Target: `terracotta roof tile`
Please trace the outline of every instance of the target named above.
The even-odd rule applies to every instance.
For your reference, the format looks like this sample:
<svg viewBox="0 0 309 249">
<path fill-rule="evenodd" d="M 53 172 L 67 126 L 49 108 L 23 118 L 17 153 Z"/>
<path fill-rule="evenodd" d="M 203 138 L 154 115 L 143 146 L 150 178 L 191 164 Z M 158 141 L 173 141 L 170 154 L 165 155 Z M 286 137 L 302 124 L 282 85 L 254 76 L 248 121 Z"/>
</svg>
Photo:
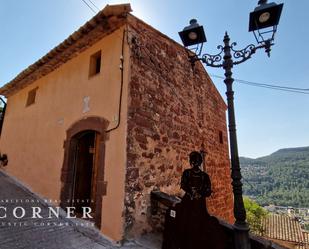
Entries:
<svg viewBox="0 0 309 249">
<path fill-rule="evenodd" d="M 304 231 L 303 230 L 303 235 L 304 241 L 303 243 L 295 247 L 297 248 L 294 249 L 309 249 L 309 233 Z"/>
<path fill-rule="evenodd" d="M 300 243 L 304 242 L 304 238 L 299 222 L 293 218 L 283 215 L 272 214 L 272 215 L 267 216 L 267 218 L 263 221 L 263 225 L 264 231 L 265 231 L 264 236 L 272 239 L 275 239 L 287 241 Z"/>
<path fill-rule="evenodd" d="M 304 241 L 309 244 L 309 232 L 303 232 Z"/>
</svg>

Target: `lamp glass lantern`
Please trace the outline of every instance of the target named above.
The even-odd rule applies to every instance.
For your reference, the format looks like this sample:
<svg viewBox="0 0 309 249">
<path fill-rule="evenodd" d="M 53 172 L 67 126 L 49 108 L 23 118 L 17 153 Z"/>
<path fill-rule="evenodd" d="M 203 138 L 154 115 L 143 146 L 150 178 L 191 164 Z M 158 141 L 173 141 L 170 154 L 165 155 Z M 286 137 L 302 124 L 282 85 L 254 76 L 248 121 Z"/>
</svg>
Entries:
<svg viewBox="0 0 309 249">
<path fill-rule="evenodd" d="M 263 43 L 270 42 L 270 43 L 274 40 L 274 36 L 277 30 L 277 25 L 278 25 L 283 7 L 283 4 L 277 4 L 273 2 L 271 3 L 267 3 L 267 0 L 259 0 L 259 6 L 256 7 L 253 12 L 250 13 L 249 24 L 249 32 L 253 32 L 256 39 L 257 43 Z M 203 43 L 207 41 L 205 33 L 203 27 L 198 24 L 196 19 L 192 19 L 189 26 L 186 26 L 179 34 L 180 37 L 184 46 L 187 47 Z"/>
<path fill-rule="evenodd" d="M 277 26 L 279 22 L 283 6 L 283 4 L 277 4 L 273 2 L 271 3 L 267 3 L 267 0 L 259 0 L 259 6 L 256 7 L 253 12 L 250 13 L 249 22 L 249 32 L 253 32 L 257 42 L 260 43 L 265 43 L 267 40 L 271 42 L 274 40 L 274 36 L 277 30 Z"/>
<path fill-rule="evenodd" d="M 187 47 L 195 45 L 206 42 L 206 38 L 205 33 L 203 27 L 198 24 L 196 19 L 192 19 L 191 21 L 190 19 L 190 25 L 185 27 L 183 30 L 184 31 L 179 32 L 179 35 L 182 41 L 184 46 Z"/>
</svg>

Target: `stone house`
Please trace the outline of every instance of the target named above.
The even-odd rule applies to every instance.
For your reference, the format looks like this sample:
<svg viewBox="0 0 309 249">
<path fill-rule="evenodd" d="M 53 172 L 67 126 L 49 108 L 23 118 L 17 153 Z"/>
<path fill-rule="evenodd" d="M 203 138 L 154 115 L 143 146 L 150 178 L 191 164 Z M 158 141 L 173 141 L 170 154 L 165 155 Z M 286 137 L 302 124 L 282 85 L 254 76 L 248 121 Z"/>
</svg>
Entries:
<svg viewBox="0 0 309 249">
<path fill-rule="evenodd" d="M 207 73 L 202 65 L 198 63 L 193 70 L 187 58 L 187 51 L 180 45 L 131 14 L 131 8 L 129 4 L 107 6 L 78 30 L 40 59 L 23 71 L 0 89 L 0 94 L 7 98 L 7 106 L 0 139 L 0 152 L 8 155 L 8 163 L 5 170 L 44 197 L 53 200 L 56 205 L 81 207 L 88 204 L 93 210 L 96 224 L 107 237 L 120 242 L 125 236 L 135 236 L 152 229 L 150 220 L 150 192 L 156 188 L 170 194 L 180 194 L 179 182 L 182 172 L 188 165 L 188 154 L 193 150 L 203 149 L 207 152 L 204 167 L 212 181 L 213 195 L 207 200 L 210 213 L 230 223 L 233 222 L 233 199 L 231 185 L 226 122 L 226 105 Z M 87 204 L 78 202 L 77 200 L 93 200 Z"/>
</svg>

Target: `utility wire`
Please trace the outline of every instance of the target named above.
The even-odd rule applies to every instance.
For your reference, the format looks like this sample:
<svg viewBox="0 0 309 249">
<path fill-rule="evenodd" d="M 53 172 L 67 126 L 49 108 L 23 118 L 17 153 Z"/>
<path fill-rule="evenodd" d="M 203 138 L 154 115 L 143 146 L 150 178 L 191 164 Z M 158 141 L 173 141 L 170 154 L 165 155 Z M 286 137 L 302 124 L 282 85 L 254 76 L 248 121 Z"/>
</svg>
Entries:
<svg viewBox="0 0 309 249">
<path fill-rule="evenodd" d="M 99 12 L 100 10 L 91 0 L 88 0 Z"/>
<path fill-rule="evenodd" d="M 267 86 L 260 85 L 254 84 L 243 82 L 236 81 L 239 83 L 244 84 L 246 84 L 252 86 L 260 87 L 265 88 L 276 90 L 278 90 L 288 92 L 298 93 L 303 94 L 307 94 L 308 96 L 309 92 L 305 92 L 306 90 L 305 91 L 295 90 L 291 90 L 282 88 Z"/>
<path fill-rule="evenodd" d="M 271 87 L 280 88 L 290 90 L 307 91 L 309 91 L 309 89 L 300 88 L 288 87 L 281 86 L 277 85 L 265 84 L 249 81 L 238 79 L 233 79 L 236 81 L 240 83 L 254 84 L 255 85 Z M 210 76 L 222 79 L 226 79 L 225 78 L 221 76 L 211 74 L 213 75 Z"/>
<path fill-rule="evenodd" d="M 92 12 L 96 14 L 97 12 L 84 0 L 82 0 L 88 7 Z"/>
<path fill-rule="evenodd" d="M 252 82 L 238 79 L 237 81 L 241 83 L 247 83 L 264 86 L 274 87 L 284 89 L 290 90 L 305 91 L 309 91 L 309 89 L 300 88 L 288 87 L 281 86 L 277 85 L 264 84 Z"/>
<path fill-rule="evenodd" d="M 265 84 L 248 81 L 239 79 L 234 79 L 235 81 L 239 83 L 248 85 L 253 86 L 265 88 L 276 90 L 284 91 L 289 92 L 304 94 L 309 94 L 309 89 L 302 88 L 288 87 L 276 85 L 269 84 Z M 211 74 L 210 76 L 217 78 L 224 79 L 225 79 L 224 77 L 216 75 Z"/>
</svg>

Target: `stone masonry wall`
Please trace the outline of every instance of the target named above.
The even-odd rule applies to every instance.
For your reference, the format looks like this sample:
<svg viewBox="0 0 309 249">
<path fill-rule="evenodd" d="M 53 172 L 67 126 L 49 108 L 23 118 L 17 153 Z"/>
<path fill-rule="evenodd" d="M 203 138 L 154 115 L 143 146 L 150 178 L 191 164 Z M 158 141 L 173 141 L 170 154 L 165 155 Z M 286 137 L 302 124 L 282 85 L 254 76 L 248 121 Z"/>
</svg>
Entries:
<svg viewBox="0 0 309 249">
<path fill-rule="evenodd" d="M 210 213 L 229 222 L 233 222 L 233 201 L 231 184 L 226 121 L 226 105 L 201 64 L 197 63 L 193 72 L 187 57 L 186 51 L 178 44 L 146 24 L 129 15 L 129 26 L 128 39 L 131 52 L 131 78 L 129 87 L 127 150 L 127 165 L 125 205 L 125 227 L 127 236 L 134 236 L 151 230 L 150 193 L 155 188 L 167 193 L 181 195 L 180 182 L 182 172 L 189 166 L 188 155 L 192 150 L 200 150 L 203 146 L 206 153 L 206 170 L 211 178 L 213 193 L 207 200 L 207 205 Z M 220 132 L 222 138 L 220 142 Z"/>
</svg>

